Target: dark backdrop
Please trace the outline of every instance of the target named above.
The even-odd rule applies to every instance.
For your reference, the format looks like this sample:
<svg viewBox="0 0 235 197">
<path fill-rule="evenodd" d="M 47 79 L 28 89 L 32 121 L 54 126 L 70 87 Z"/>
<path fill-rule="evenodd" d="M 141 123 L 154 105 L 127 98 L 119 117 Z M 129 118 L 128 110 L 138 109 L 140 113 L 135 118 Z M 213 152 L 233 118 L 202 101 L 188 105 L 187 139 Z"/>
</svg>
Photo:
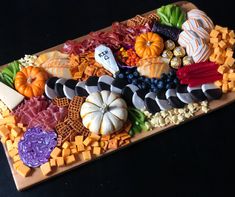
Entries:
<svg viewBox="0 0 235 197">
<path fill-rule="evenodd" d="M 232 176 L 232 172 L 234 153 L 234 117 L 235 103 L 206 116 L 200 118 L 136 144 L 126 149 L 55 178 L 38 185 L 24 192 L 17 192 L 13 180 L 2 146 L 0 146 L 0 197 L 17 196 L 84 196 L 96 196 L 100 197 L 109 196 L 187 196 L 234 196 L 225 194 L 225 186 L 234 186 L 234 180 Z M 170 2 L 161 0 L 118 0 L 112 1 L 104 0 L 90 1 L 86 0 L 46 1 L 13 1 L 8 0 L 0 2 L 0 65 L 21 57 L 25 54 L 31 54 L 64 42 L 68 39 L 72 39 L 107 26 L 113 21 L 120 21 L 145 12 L 152 10 Z M 234 9 L 232 3 L 227 0 L 217 1 L 200 0 L 194 2 L 198 7 L 207 12 L 216 24 L 227 26 L 234 29 Z"/>
</svg>

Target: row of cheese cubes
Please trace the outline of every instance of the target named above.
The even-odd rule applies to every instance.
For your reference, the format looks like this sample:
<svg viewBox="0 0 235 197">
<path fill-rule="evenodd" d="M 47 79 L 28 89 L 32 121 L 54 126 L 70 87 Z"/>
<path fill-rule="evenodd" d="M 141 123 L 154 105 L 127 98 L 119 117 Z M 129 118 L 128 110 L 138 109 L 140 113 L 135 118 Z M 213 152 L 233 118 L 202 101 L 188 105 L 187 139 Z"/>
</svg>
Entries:
<svg viewBox="0 0 235 197">
<path fill-rule="evenodd" d="M 223 65 L 229 67 L 233 67 L 235 60 L 233 57 L 233 47 L 235 43 L 235 34 L 233 30 L 228 30 L 228 28 L 216 25 L 214 29 L 211 31 L 210 36 L 210 43 L 212 44 L 213 52 L 209 59 L 211 60 L 209 61 L 215 62 L 220 65 Z"/>
<path fill-rule="evenodd" d="M 98 156 L 106 151 L 110 149 L 115 149 L 121 146 L 123 146 L 130 143 L 130 138 L 131 136 L 125 131 L 120 133 L 100 137 L 102 136 L 93 133 L 89 136 L 84 139 L 83 136 L 79 135 L 75 137 L 75 141 L 73 142 L 67 142 L 69 141 L 64 142 L 61 148 L 57 147 L 51 152 L 51 156 L 50 161 L 40 166 L 43 175 L 48 175 L 53 171 L 53 167 L 61 167 L 75 163 L 79 158 L 79 154 L 81 154 L 83 160 L 88 161 L 86 160 L 91 160 L 93 155 Z"/>
<path fill-rule="evenodd" d="M 10 115 L 10 112 L 4 104 L 0 101 L 0 131 L 1 143 L 5 145 L 8 152 L 8 154 L 11 159 L 12 160 L 14 169 L 21 175 L 25 177 L 28 176 L 31 170 L 29 167 L 23 164 L 18 153 L 18 143 L 20 140 L 23 134 L 26 130 L 26 127 L 23 126 L 23 124 L 19 123 L 17 125 L 15 117 L 12 115 Z"/>
</svg>

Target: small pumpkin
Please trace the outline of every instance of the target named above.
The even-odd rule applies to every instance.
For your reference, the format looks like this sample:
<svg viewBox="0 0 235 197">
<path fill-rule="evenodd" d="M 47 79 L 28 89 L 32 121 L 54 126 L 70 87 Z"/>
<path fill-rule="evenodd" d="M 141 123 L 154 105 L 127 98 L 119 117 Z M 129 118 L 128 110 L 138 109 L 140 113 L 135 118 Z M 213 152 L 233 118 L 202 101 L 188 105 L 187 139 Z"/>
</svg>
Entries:
<svg viewBox="0 0 235 197">
<path fill-rule="evenodd" d="M 126 102 L 117 94 L 109 91 L 103 90 L 105 91 L 97 92 L 93 93 L 89 95 L 84 103 L 82 104 L 80 113 L 82 120 L 84 126 L 92 132 L 99 134 L 106 135 L 112 133 L 121 129 L 126 121 L 128 115 Z"/>
<path fill-rule="evenodd" d="M 157 34 L 152 32 L 148 32 L 148 33 L 141 34 L 138 36 L 137 36 L 135 44 L 135 50 L 138 56 L 142 58 L 155 57 L 159 56 L 162 52 L 164 48 L 164 43 L 162 38 Z"/>
<path fill-rule="evenodd" d="M 24 68 L 16 74 L 15 81 L 14 80 L 15 89 L 20 93 L 25 96 L 29 98 L 43 95 L 44 91 L 45 83 L 47 79 L 47 73 L 40 68 L 31 66 Z"/>
</svg>

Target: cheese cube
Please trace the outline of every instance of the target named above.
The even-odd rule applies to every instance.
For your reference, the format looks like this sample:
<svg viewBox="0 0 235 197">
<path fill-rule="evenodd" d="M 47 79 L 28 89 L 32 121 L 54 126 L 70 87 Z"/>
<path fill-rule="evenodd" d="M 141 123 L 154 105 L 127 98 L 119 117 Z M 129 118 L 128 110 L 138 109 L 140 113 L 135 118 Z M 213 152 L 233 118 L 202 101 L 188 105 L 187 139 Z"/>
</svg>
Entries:
<svg viewBox="0 0 235 197">
<path fill-rule="evenodd" d="M 18 149 L 14 148 L 12 149 L 11 149 L 8 153 L 11 158 L 12 158 L 16 155 L 18 154 Z"/>
<path fill-rule="evenodd" d="M 79 144 L 78 146 L 77 144 L 77 151 L 80 152 L 84 151 L 85 149 L 85 148 L 83 144 Z"/>
<path fill-rule="evenodd" d="M 50 164 L 50 162 L 47 162 L 43 164 L 40 166 L 41 171 L 44 176 L 47 176 L 52 170 Z"/>
<path fill-rule="evenodd" d="M 91 139 L 97 141 L 101 138 L 100 135 L 98 135 L 94 133 L 93 132 L 90 136 Z"/>
<path fill-rule="evenodd" d="M 13 162 L 16 162 L 20 160 L 20 156 L 18 154 L 13 157 Z"/>
<path fill-rule="evenodd" d="M 216 60 L 216 53 L 213 53 L 209 58 L 209 59 L 211 62 L 215 62 Z"/>
<path fill-rule="evenodd" d="M 214 52 L 216 55 L 220 55 L 222 53 L 222 49 L 220 47 L 216 47 L 215 49 L 214 47 Z"/>
<path fill-rule="evenodd" d="M 97 141 L 94 142 L 90 145 L 93 147 L 98 147 L 99 146 L 99 142 Z"/>
<path fill-rule="evenodd" d="M 219 41 L 219 39 L 217 38 L 210 38 L 210 43 L 215 44 L 213 43 L 218 43 Z"/>
<path fill-rule="evenodd" d="M 51 167 L 55 167 L 56 165 L 56 159 L 50 159 L 50 165 Z"/>
<path fill-rule="evenodd" d="M 219 46 L 223 49 L 227 48 L 226 47 L 226 44 L 222 39 L 219 43 Z"/>
<path fill-rule="evenodd" d="M 18 137 L 20 134 L 22 130 L 18 127 L 13 128 L 11 129 L 11 133 L 14 137 Z"/>
<path fill-rule="evenodd" d="M 227 81 L 228 79 L 228 73 L 224 73 L 223 76 L 223 81 Z"/>
<path fill-rule="evenodd" d="M 214 84 L 219 87 L 223 86 L 222 85 L 222 81 L 218 80 L 214 83 Z"/>
<path fill-rule="evenodd" d="M 223 93 L 227 93 L 228 91 L 228 84 L 226 83 L 225 82 L 222 86 L 222 91 Z"/>
<path fill-rule="evenodd" d="M 225 56 L 228 57 L 233 57 L 233 50 L 229 48 L 226 50 L 226 52 Z"/>
<path fill-rule="evenodd" d="M 64 149 L 68 149 L 70 147 L 70 143 L 67 141 L 63 143 L 62 148 Z"/>
<path fill-rule="evenodd" d="M 83 136 L 76 136 L 75 139 L 75 144 L 78 145 L 83 144 Z"/>
<path fill-rule="evenodd" d="M 217 62 L 215 63 L 222 64 L 223 64 L 225 60 L 224 56 L 222 55 L 218 55 L 215 60 Z"/>
<path fill-rule="evenodd" d="M 2 112 L 2 116 L 5 117 L 9 116 L 10 115 L 10 111 L 8 109 L 3 111 Z"/>
<path fill-rule="evenodd" d="M 23 161 L 19 160 L 14 163 L 13 164 L 14 169 L 16 170 L 19 166 L 23 164 Z"/>
<path fill-rule="evenodd" d="M 18 144 L 21 139 L 21 137 L 16 137 L 14 141 L 13 146 L 14 148 L 18 148 Z"/>
<path fill-rule="evenodd" d="M 90 160 L 91 159 L 91 155 L 90 151 L 86 151 L 82 152 L 83 159 L 86 160 Z"/>
<path fill-rule="evenodd" d="M 226 66 L 221 65 L 221 67 L 220 65 L 217 71 L 222 74 L 228 71 L 230 69 Z"/>
<path fill-rule="evenodd" d="M 101 147 L 94 147 L 93 150 L 93 154 L 98 156 L 99 155 L 101 154 Z"/>
<path fill-rule="evenodd" d="M 18 166 L 16 170 L 21 176 L 26 177 L 28 176 L 31 170 L 29 167 L 23 164 L 19 165 L 21 166 Z"/>
<path fill-rule="evenodd" d="M 228 87 L 230 91 L 231 90 L 235 87 L 235 81 L 231 81 L 228 83 Z"/>
<path fill-rule="evenodd" d="M 223 32 L 222 35 L 222 39 L 226 40 L 229 36 L 228 37 L 228 33 Z"/>
<path fill-rule="evenodd" d="M 72 150 L 71 148 L 71 154 L 77 154 L 78 152 L 77 148 L 73 148 Z"/>
<path fill-rule="evenodd" d="M 1 126 L 0 129 L 0 136 L 3 137 L 7 137 L 10 133 L 10 132 L 6 126 Z"/>
<path fill-rule="evenodd" d="M 234 38 L 235 36 L 234 31 L 232 30 L 229 31 L 229 36 L 230 38 Z"/>
<path fill-rule="evenodd" d="M 90 150 L 88 151 L 92 150 L 91 146 L 87 146 L 86 148 L 85 146 L 85 150 Z"/>
<path fill-rule="evenodd" d="M 22 128 L 25 126 L 21 123 L 17 123 L 17 127 Z"/>
<path fill-rule="evenodd" d="M 14 142 L 15 138 L 12 134 L 11 132 L 9 135 L 10 140 L 13 142 Z"/>
<path fill-rule="evenodd" d="M 0 126 L 7 124 L 16 124 L 16 121 L 14 116 L 7 116 L 9 117 L 5 117 L 5 118 L 0 120 Z"/>
<path fill-rule="evenodd" d="M 225 64 L 231 67 L 231 65 L 232 67 L 235 61 L 235 59 L 231 57 L 227 57 L 225 61 Z"/>
<path fill-rule="evenodd" d="M 93 139 L 88 136 L 83 142 L 84 145 L 87 146 L 91 144 L 92 140 Z"/>
<path fill-rule="evenodd" d="M 57 166 L 60 167 L 61 167 L 65 165 L 64 160 L 64 158 L 62 157 L 58 157 L 56 158 Z"/>
<path fill-rule="evenodd" d="M 67 156 L 65 159 L 66 165 L 69 165 L 75 163 L 76 160 L 74 155 L 69 155 L 71 156 Z"/>
<path fill-rule="evenodd" d="M 62 157 L 66 157 L 70 155 L 71 152 L 70 149 L 63 149 L 62 152 Z"/>
<path fill-rule="evenodd" d="M 210 37 L 215 38 L 219 35 L 219 31 L 218 31 L 214 29 L 210 32 Z"/>
<path fill-rule="evenodd" d="M 234 38 L 230 38 L 229 41 L 229 43 L 233 46 L 235 42 L 235 39 Z"/>
<path fill-rule="evenodd" d="M 1 137 L 1 140 L 2 144 L 5 144 L 6 142 L 9 138 L 9 136 L 5 137 L 3 137 L 5 136 Z"/>
<path fill-rule="evenodd" d="M 69 148 L 72 149 L 76 149 L 76 143 L 74 142 L 70 142 L 70 144 Z"/>
<path fill-rule="evenodd" d="M 61 149 L 57 147 L 55 147 L 51 153 L 50 156 L 53 158 L 57 158 L 61 153 Z"/>
<path fill-rule="evenodd" d="M 11 140 L 7 140 L 6 143 L 6 147 L 8 151 L 12 150 L 13 149 L 13 145 Z"/>
</svg>

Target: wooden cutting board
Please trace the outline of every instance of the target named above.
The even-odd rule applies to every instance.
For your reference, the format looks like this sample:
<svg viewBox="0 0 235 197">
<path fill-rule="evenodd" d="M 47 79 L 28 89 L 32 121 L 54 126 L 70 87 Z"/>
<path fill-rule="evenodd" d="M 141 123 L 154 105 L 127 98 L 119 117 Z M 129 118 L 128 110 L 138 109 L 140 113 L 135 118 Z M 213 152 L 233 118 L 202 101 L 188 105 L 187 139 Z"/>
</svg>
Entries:
<svg viewBox="0 0 235 197">
<path fill-rule="evenodd" d="M 20 191 L 30 187 L 40 182 L 44 181 L 61 174 L 78 167 L 110 154 L 118 150 L 115 150 L 109 151 L 104 154 L 89 161 L 85 161 L 79 156 L 80 158 L 75 164 L 68 166 L 57 168 L 56 172 L 49 176 L 43 176 L 39 168 L 32 170 L 31 176 L 25 178 L 19 175 L 14 169 L 12 163 L 12 162 L 4 145 L 4 148 L 9 165 L 18 191 Z M 147 138 L 156 134 L 167 130 L 176 126 L 174 125 L 170 125 L 161 128 L 157 128 L 151 131 L 147 132 L 143 132 L 140 134 L 135 135 L 131 140 L 130 144 L 125 146 L 118 149 L 119 150 Z M 229 94 L 224 94 L 222 98 L 219 100 L 215 100 L 209 103 L 210 111 L 208 112 L 211 112 L 235 101 L 235 93 L 227 93 Z M 183 1 L 181 1 L 176 3 L 176 4 L 181 6 L 183 9 L 188 10 L 192 9 L 197 7 L 195 5 L 189 2 Z M 61 49 L 62 45 L 63 44 L 56 46 L 38 53 L 36 54 L 40 54 L 44 52 L 53 50 L 57 49 Z M 188 121 L 192 120 L 203 115 L 205 115 L 205 113 L 201 111 L 199 111 L 194 117 L 187 120 Z M 80 41 L 78 40 L 83 40 L 87 36 L 83 36 L 76 39 L 74 40 Z M 99 31 L 106 31 L 110 30 L 111 27 L 107 27 Z M 146 15 L 155 11 L 155 10 L 150 12 L 143 14 Z M 5 64 L 4 66 L 1 66 L 1 69 L 4 68 Z M 186 122 L 185 120 L 183 123 Z"/>
</svg>

